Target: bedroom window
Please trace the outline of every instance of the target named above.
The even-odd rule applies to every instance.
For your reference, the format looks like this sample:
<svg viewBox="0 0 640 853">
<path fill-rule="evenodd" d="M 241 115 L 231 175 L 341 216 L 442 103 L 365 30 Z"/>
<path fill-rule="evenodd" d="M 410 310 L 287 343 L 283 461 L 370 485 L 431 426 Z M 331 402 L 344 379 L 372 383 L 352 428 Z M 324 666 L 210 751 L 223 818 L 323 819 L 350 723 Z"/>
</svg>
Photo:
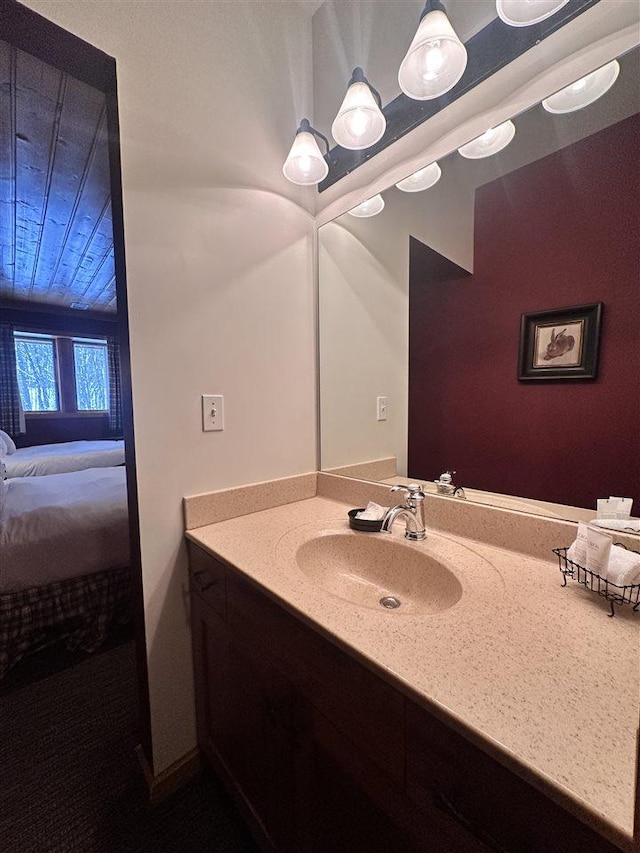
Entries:
<svg viewBox="0 0 640 853">
<path fill-rule="evenodd" d="M 55 339 L 51 336 L 38 335 L 26 333 L 16 334 L 15 341 L 18 381 L 22 405 L 25 412 L 50 412 L 59 410 L 59 398 L 56 365 L 56 352 Z"/>
<path fill-rule="evenodd" d="M 16 331 L 14 335 L 19 389 L 23 408 L 26 414 L 55 413 L 62 415 L 107 413 L 109 409 L 109 379 L 107 343 L 104 339 L 89 338 Z"/>
<path fill-rule="evenodd" d="M 109 397 L 108 374 L 107 347 L 106 340 L 73 339 L 73 354 L 75 381 L 75 390 L 76 406 L 79 411 L 105 411 L 109 409 L 108 401 Z"/>
</svg>

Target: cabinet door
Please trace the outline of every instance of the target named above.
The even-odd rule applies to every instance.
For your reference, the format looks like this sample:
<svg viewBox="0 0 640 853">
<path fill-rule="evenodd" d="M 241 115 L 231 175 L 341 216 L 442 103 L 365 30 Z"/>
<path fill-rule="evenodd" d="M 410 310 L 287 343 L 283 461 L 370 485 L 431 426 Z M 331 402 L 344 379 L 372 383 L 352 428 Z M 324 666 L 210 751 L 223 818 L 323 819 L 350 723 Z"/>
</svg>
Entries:
<svg viewBox="0 0 640 853">
<path fill-rule="evenodd" d="M 241 639 L 231 637 L 224 622 L 195 594 L 192 598 L 192 614 L 196 685 L 198 740 L 201 747 L 231 784 L 258 832 L 274 850 L 288 849 L 292 816 L 290 801 L 293 728 L 291 724 L 291 687 L 255 650 L 247 650 Z"/>
<path fill-rule="evenodd" d="M 402 789 L 357 748 L 350 739 L 311 704 L 298 696 L 298 717 L 299 735 L 297 739 L 294 794 L 297 842 L 291 853 L 375 853 L 480 853 L 486 848 L 461 842 L 455 829 L 451 835 L 438 817 L 434 820 L 407 800 Z"/>
</svg>

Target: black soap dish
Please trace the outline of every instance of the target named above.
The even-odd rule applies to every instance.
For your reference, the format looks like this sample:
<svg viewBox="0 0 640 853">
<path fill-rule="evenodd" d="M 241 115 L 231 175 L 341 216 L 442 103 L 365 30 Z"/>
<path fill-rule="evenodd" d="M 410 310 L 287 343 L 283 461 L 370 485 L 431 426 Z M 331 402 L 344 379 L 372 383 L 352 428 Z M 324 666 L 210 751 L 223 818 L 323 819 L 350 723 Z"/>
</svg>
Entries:
<svg viewBox="0 0 640 853">
<path fill-rule="evenodd" d="M 380 532 L 382 525 L 382 519 L 378 520 L 370 520 L 360 519 L 356 517 L 358 513 L 364 511 L 365 508 L 355 508 L 348 511 L 349 520 L 349 524 L 352 529 L 362 532 Z"/>
</svg>

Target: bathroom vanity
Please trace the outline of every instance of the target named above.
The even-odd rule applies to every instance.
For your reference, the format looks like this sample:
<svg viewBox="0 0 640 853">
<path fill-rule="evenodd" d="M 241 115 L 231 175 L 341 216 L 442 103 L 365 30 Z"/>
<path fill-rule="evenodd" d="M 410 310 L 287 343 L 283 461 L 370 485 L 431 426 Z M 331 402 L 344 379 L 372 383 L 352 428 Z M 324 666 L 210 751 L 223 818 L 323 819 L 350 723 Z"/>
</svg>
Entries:
<svg viewBox="0 0 640 853">
<path fill-rule="evenodd" d="M 349 532 L 346 515 L 354 490 L 383 488 L 350 481 L 350 494 L 335 500 L 336 478 L 318 475 L 314 496 L 244 515 L 250 500 L 236 516 L 188 529 L 191 581 L 191 605 L 199 746 L 233 792 L 266 850 L 324 853 L 344 851 L 597 851 L 632 850 L 638 686 L 637 661 L 638 620 L 623 612 L 608 620 L 605 607 L 578 589 L 561 590 L 557 568 L 539 558 L 432 529 L 425 542 L 406 544 L 399 528 L 392 535 Z M 379 572 L 332 587 L 342 554 L 354 547 L 357 576 L 360 555 L 389 541 L 395 550 L 381 564 L 394 562 L 403 606 L 392 612 L 378 606 L 377 595 L 387 582 Z M 455 584 L 434 582 L 436 605 L 431 604 L 418 575 L 403 577 L 404 548 L 415 549 L 430 578 L 439 566 L 455 575 Z M 313 569 L 317 547 L 326 567 L 335 558 L 336 571 L 327 578 Z M 437 519 L 439 498 L 428 497 L 429 507 Z M 369 585 L 376 600 L 358 597 Z M 472 506 L 473 513 L 501 512 Z"/>
</svg>

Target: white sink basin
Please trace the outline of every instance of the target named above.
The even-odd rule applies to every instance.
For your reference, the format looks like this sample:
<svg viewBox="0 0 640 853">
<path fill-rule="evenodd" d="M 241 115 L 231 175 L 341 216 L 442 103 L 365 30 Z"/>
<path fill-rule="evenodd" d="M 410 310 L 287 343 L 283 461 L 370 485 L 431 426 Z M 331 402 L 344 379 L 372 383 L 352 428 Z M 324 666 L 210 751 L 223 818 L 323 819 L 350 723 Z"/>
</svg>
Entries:
<svg viewBox="0 0 640 853">
<path fill-rule="evenodd" d="M 461 598 L 463 590 L 460 582 L 451 569 L 428 553 L 428 549 L 417 548 L 384 534 L 354 534 L 349 532 L 327 531 L 321 535 L 310 537 L 300 544 L 295 553 L 296 564 L 308 578 L 331 594 L 365 607 L 392 609 L 400 613 L 435 613 L 452 607 Z"/>
<path fill-rule="evenodd" d="M 405 541 L 399 525 L 392 534 L 351 531 L 345 516 L 306 524 L 289 530 L 276 544 L 275 559 L 281 567 L 297 576 L 321 591 L 349 603 L 395 617 L 405 615 L 418 617 L 443 614 L 455 606 L 462 612 L 477 610 L 478 603 L 485 602 L 494 606 L 505 590 L 503 580 L 493 565 L 469 544 L 428 531 L 426 539 L 420 542 Z M 401 606 L 388 608 L 380 600 L 389 597 L 396 599 Z"/>
</svg>

